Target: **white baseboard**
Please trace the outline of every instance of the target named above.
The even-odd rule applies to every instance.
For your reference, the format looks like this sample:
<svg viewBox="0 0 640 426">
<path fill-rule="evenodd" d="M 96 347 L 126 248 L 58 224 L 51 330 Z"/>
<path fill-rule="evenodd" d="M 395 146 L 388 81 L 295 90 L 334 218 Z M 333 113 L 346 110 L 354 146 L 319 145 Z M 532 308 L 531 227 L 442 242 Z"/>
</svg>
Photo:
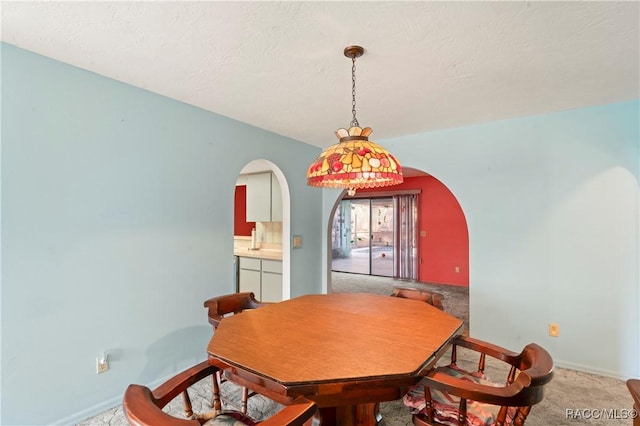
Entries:
<svg viewBox="0 0 640 426">
<path fill-rule="evenodd" d="M 77 424 L 92 417 L 96 416 L 117 406 L 122 403 L 122 397 L 115 397 L 111 399 L 106 401 L 105 401 L 76 413 L 72 415 L 54 422 L 53 425 L 68 426 L 76 425 Z"/>
<path fill-rule="evenodd" d="M 52 423 L 52 425 L 61 426 L 72 426 L 105 412 L 122 404 L 123 395 L 120 395 L 97 404 Z M 148 387 L 153 389 L 173 376 L 171 375 L 146 385 Z"/>
<path fill-rule="evenodd" d="M 613 371 L 600 369 L 594 369 L 593 367 L 554 359 L 554 364 L 556 367 L 573 370 L 616 379 L 622 380 L 626 380 L 630 377 L 623 377 L 620 372 Z"/>
<path fill-rule="evenodd" d="M 90 407 L 53 423 L 53 425 L 68 426 L 72 426 L 111 409 L 118 406 L 122 403 L 122 396 L 118 396 Z M 622 380 L 630 378 L 621 376 L 620 373 L 608 370 L 595 369 L 589 366 L 558 360 L 553 360 L 556 367 L 578 371 L 612 378 Z M 153 388 L 167 380 L 171 376 L 168 376 L 147 385 L 148 387 Z"/>
</svg>

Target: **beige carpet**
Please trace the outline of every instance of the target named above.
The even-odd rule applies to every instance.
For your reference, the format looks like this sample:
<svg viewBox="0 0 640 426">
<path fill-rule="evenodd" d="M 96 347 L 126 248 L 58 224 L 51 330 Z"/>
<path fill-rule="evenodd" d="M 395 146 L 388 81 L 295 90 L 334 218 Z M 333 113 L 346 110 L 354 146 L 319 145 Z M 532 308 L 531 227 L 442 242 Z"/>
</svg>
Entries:
<svg viewBox="0 0 640 426">
<path fill-rule="evenodd" d="M 629 418 L 592 418 L 604 414 L 615 417 L 623 417 L 632 406 L 632 401 L 623 381 L 591 374 L 556 368 L 554 379 L 546 388 L 545 400 L 533 408 L 526 422 L 527 426 L 560 426 L 589 425 L 597 426 L 614 425 L 633 425 Z M 445 296 L 444 303 L 445 310 L 468 322 L 468 293 L 465 288 L 412 283 L 392 280 L 387 278 L 362 276 L 350 274 L 333 273 L 331 290 L 335 292 L 368 292 L 380 294 L 390 294 L 393 286 L 427 288 L 441 293 Z M 399 401 L 381 403 L 381 412 L 383 419 L 379 426 L 408 426 L 412 424 L 409 410 Z M 206 379 L 193 386 L 191 393 L 195 411 L 205 412 L 210 410 L 208 403 L 211 393 L 211 381 Z M 83 426 L 106 425 L 126 425 L 127 423 L 120 406 L 78 424 Z M 273 414 L 281 406 L 260 396 L 255 396 L 249 400 L 249 414 L 258 419 L 263 419 Z M 233 384 L 224 383 L 223 393 L 229 401 L 229 408 L 237 407 L 239 399 L 239 390 Z M 499 381 L 506 375 L 504 369 L 498 367 L 499 363 L 487 360 L 487 374 L 492 380 Z M 460 363 L 471 369 L 477 360 L 466 351 L 462 350 L 459 355 Z M 181 401 L 179 397 L 167 407 L 167 411 L 179 416 L 182 412 Z M 568 410 L 581 410 L 582 418 L 567 416 Z M 443 363 L 448 359 L 448 354 L 443 357 Z"/>
<path fill-rule="evenodd" d="M 567 418 L 566 409 L 600 409 L 611 410 L 621 414 L 632 406 L 631 399 L 622 381 L 564 369 L 556 369 L 555 375 L 551 383 L 547 386 L 545 398 L 542 403 L 534 406 L 526 422 L 527 426 L 563 426 L 586 425 L 602 426 L 609 425 L 631 425 L 632 421 L 628 419 L 577 419 Z M 383 419 L 379 426 L 412 426 L 410 413 L 400 400 L 381 403 L 381 412 Z M 190 394 L 193 401 L 194 411 L 203 413 L 210 410 L 209 401 L 211 394 L 211 381 L 206 378 L 191 388 Z M 256 419 L 264 419 L 280 409 L 279 405 L 258 395 L 249 399 L 249 414 Z M 120 406 L 80 423 L 80 425 L 126 425 L 127 423 Z M 224 383 L 222 392 L 233 404 L 226 404 L 227 408 L 238 407 L 239 391 L 233 384 Z M 167 411 L 179 417 L 182 413 L 182 398 L 178 398 L 168 405 Z M 487 364 L 487 373 L 490 378 L 504 377 L 504 370 L 497 374 L 498 369 L 491 363 Z M 462 353 L 458 360 L 470 362 L 470 358 Z"/>
<path fill-rule="evenodd" d="M 394 287 L 409 288 L 416 288 L 436 292 L 443 295 L 443 305 L 446 312 L 459 318 L 464 322 L 466 330 L 469 330 L 469 296 L 468 287 L 454 286 L 409 281 L 395 280 L 385 277 L 360 275 L 356 274 L 336 272 L 332 272 L 332 280 L 330 292 L 341 293 L 356 293 L 361 292 L 388 295 L 392 293 Z"/>
<path fill-rule="evenodd" d="M 554 378 L 547 387 L 544 401 L 533 407 L 526 424 L 530 426 L 556 426 L 585 424 L 594 425 L 632 425 L 631 419 L 598 419 L 592 418 L 605 413 L 596 410 L 609 410 L 606 414 L 623 418 L 632 406 L 632 400 L 624 382 L 620 380 L 560 368 L 556 368 Z M 444 298 L 443 303 L 445 311 L 463 320 L 469 331 L 469 300 L 468 288 L 463 287 L 395 280 L 391 278 L 332 272 L 332 282 L 330 288 L 332 292 L 367 292 L 379 294 L 391 294 L 393 287 L 404 287 L 425 289 L 443 294 Z M 382 411 L 387 414 L 384 425 L 398 426 L 412 424 L 400 402 L 391 402 L 382 405 Z M 496 381 L 506 376 L 496 368 L 499 363 L 490 362 L 487 369 L 488 376 Z M 567 409 L 575 412 L 580 409 L 597 411 L 579 412 L 588 418 L 575 419 L 568 415 Z M 461 358 L 469 362 L 476 362 L 468 353 L 462 353 Z M 473 328 L 470 333 L 473 337 Z"/>
</svg>

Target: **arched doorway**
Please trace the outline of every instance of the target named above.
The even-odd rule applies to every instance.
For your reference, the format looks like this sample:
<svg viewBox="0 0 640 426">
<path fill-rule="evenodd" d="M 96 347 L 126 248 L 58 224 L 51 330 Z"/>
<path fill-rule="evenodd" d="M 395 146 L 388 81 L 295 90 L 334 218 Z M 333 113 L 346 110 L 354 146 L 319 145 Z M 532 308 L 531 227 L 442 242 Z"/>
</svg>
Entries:
<svg viewBox="0 0 640 426">
<path fill-rule="evenodd" d="M 287 243 L 290 239 L 290 193 L 288 184 L 285 176 L 278 166 L 268 160 L 258 159 L 250 162 L 243 167 L 235 185 L 247 185 L 246 177 L 250 175 L 257 175 L 271 173 L 274 180 L 274 188 L 278 187 L 280 196 L 275 198 L 281 205 L 281 217 L 269 220 L 253 222 L 257 230 L 255 238 L 256 246 L 262 245 L 268 247 L 261 250 L 268 260 L 278 259 L 277 252 L 279 246 L 281 252 L 282 270 L 282 287 L 281 292 L 282 300 L 289 299 L 291 295 L 290 280 L 290 247 Z M 249 248 L 250 234 L 238 240 L 234 235 L 234 257 Z M 260 250 L 251 253 L 259 258 Z M 239 241 L 242 251 L 236 250 Z M 238 266 L 236 270 L 238 275 L 242 272 Z"/>
<path fill-rule="evenodd" d="M 328 228 L 328 263 L 329 275 L 327 292 L 361 291 L 385 294 L 394 286 L 407 287 L 425 285 L 449 295 L 449 304 L 454 314 L 462 316 L 468 322 L 469 252 L 469 236 L 465 214 L 455 196 L 438 178 L 420 170 L 404 168 L 405 182 L 397 186 L 358 191 L 355 197 L 348 197 L 345 192 L 338 197 L 331 213 Z M 393 229 L 396 234 L 408 229 L 413 233 L 411 237 L 404 236 L 405 242 L 398 235 L 380 234 L 380 230 L 384 231 L 391 228 L 382 226 L 392 213 Z M 415 215 L 405 214 L 408 207 L 397 202 L 404 195 L 411 194 L 416 197 Z M 406 263 L 414 262 L 415 275 L 406 274 Z M 369 212 L 359 217 L 353 217 L 363 210 Z M 402 221 L 413 220 L 409 227 Z M 366 226 L 361 226 L 362 216 L 366 222 Z M 395 203 L 391 209 L 389 199 Z"/>
</svg>

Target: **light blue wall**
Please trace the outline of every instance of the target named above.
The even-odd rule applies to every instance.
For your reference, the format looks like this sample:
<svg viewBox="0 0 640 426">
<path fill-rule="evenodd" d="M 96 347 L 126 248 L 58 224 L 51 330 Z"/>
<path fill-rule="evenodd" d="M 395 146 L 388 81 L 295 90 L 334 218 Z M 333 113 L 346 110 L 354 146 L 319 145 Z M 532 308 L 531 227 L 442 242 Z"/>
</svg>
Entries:
<svg viewBox="0 0 640 426">
<path fill-rule="evenodd" d="M 1 425 L 70 423 L 119 403 L 128 383 L 152 383 L 206 357 L 206 345 L 212 333 L 202 303 L 206 298 L 233 291 L 232 276 L 233 228 L 233 192 L 240 169 L 251 160 L 262 158 L 275 163 L 285 175 L 291 192 L 291 234 L 303 234 L 305 245 L 291 253 L 292 296 L 321 292 L 321 220 L 322 190 L 306 186 L 306 167 L 318 155 L 319 149 L 7 45 L 2 43 L 2 352 Z M 102 350 L 110 353 L 111 371 L 96 376 L 95 358 Z"/>
<path fill-rule="evenodd" d="M 640 141 L 640 102 L 631 101 L 622 103 L 415 135 L 379 141 L 394 153 L 403 165 L 428 172 L 448 186 L 459 200 L 468 221 L 470 245 L 470 318 L 472 335 L 516 350 L 531 342 L 536 342 L 549 349 L 558 365 L 623 378 L 640 376 L 639 183 Z M 560 325 L 560 338 L 548 337 L 548 325 L 551 321 Z M 333 204 L 324 202 L 325 210 Z"/>
<path fill-rule="evenodd" d="M 2 44 L 2 353 L 2 425 L 69 423 L 118 403 L 126 386 L 131 382 L 152 383 L 204 357 L 210 331 L 201 302 L 210 296 L 231 291 L 232 211 L 233 190 L 239 170 L 251 160 L 264 157 L 284 172 L 291 192 L 291 235 L 303 234 L 304 248 L 291 251 L 292 296 L 323 291 L 326 279 L 328 217 L 339 192 L 306 187 L 305 170 L 319 149 Z M 407 166 L 427 171 L 446 184 L 460 201 L 470 226 L 471 334 L 516 349 L 533 340 L 548 348 L 558 364 L 619 377 L 640 376 L 639 202 L 639 103 L 635 101 L 380 141 Z M 111 371 L 95 375 L 95 356 L 105 350 L 111 353 Z M 548 322 L 560 323 L 561 338 L 553 339 L 547 335 Z"/>
</svg>

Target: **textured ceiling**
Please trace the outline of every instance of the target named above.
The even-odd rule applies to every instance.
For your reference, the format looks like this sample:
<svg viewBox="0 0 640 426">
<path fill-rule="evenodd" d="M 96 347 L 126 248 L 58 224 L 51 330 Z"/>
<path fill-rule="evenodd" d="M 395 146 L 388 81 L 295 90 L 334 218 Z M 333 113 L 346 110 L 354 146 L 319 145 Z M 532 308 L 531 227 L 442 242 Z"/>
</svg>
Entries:
<svg viewBox="0 0 640 426">
<path fill-rule="evenodd" d="M 406 134 L 639 98 L 640 2 L 173 2 L 1 2 L 2 41 L 307 143 L 325 147 L 335 142 L 334 130 L 348 126 L 351 116 L 351 62 L 342 53 L 344 46 L 357 43 L 365 47 L 365 55 L 357 61 L 357 107 L 359 124 L 372 127 L 374 140 Z"/>
</svg>

